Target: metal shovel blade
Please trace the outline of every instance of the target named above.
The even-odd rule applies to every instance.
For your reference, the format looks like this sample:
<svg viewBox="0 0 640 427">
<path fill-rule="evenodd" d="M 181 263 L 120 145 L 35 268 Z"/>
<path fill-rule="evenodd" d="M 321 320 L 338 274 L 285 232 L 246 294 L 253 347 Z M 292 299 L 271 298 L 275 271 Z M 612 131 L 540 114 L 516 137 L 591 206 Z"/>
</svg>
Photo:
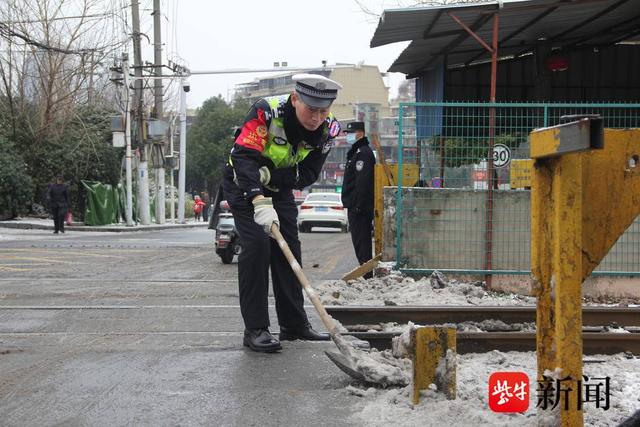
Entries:
<svg viewBox="0 0 640 427">
<path fill-rule="evenodd" d="M 325 351 L 325 353 L 334 364 L 340 369 L 348 375 L 353 378 L 360 381 L 366 381 L 364 375 L 357 370 L 353 361 L 340 352 L 330 351 Z"/>
</svg>

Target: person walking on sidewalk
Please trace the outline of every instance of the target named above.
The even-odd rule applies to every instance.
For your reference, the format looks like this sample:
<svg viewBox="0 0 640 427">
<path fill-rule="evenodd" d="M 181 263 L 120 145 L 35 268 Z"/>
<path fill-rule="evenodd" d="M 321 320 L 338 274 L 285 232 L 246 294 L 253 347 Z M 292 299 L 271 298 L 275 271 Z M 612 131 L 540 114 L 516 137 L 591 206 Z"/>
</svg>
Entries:
<svg viewBox="0 0 640 427">
<path fill-rule="evenodd" d="M 363 264 L 372 258 L 372 234 L 373 228 L 372 223 L 374 216 L 374 175 L 375 157 L 366 136 L 364 122 L 357 122 L 348 123 L 346 131 L 348 143 L 352 145 L 347 154 L 343 184 L 342 197 L 343 206 L 348 209 L 348 219 L 352 241 L 359 264 Z M 368 272 L 363 277 L 367 279 L 372 277 L 372 273 Z"/>
<path fill-rule="evenodd" d="M 224 193 L 232 212 L 243 249 L 239 256 L 238 269 L 240 305 L 245 327 L 243 344 L 254 351 L 271 352 L 281 350 L 281 344 L 269 331 L 268 295 L 269 267 L 271 272 L 277 317 L 280 327 L 280 340 L 329 340 L 328 334 L 321 334 L 312 329 L 303 306 L 302 288 L 276 241 L 270 238 L 272 224 L 277 226 L 301 266 L 301 246 L 298 238 L 297 219 L 298 212 L 292 189 L 302 189 L 316 181 L 335 138 L 340 133 L 340 124 L 330 111 L 330 107 L 342 85 L 323 76 L 314 74 L 297 74 L 292 77 L 296 89 L 289 95 L 259 99 L 251 108 L 241 128 L 237 131 L 223 180 Z"/>
<path fill-rule="evenodd" d="M 64 178 L 61 174 L 56 177 L 56 182 L 48 187 L 47 194 L 47 200 L 54 222 L 54 233 L 56 234 L 65 232 L 64 227 L 65 216 L 69 208 L 68 189 L 64 182 Z"/>
</svg>

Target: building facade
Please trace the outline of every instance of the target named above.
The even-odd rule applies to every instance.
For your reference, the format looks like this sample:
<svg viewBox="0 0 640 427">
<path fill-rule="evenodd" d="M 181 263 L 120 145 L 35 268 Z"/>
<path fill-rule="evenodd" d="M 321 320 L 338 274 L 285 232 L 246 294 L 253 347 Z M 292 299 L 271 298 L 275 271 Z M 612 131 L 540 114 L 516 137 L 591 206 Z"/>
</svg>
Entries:
<svg viewBox="0 0 640 427">
<path fill-rule="evenodd" d="M 337 64 L 314 69 L 309 69 L 309 73 L 322 75 L 338 82 L 343 85 L 343 89 L 339 91 L 338 97 L 334 102 L 331 109 L 334 115 L 341 121 L 347 122 L 355 119 L 358 109 L 358 104 L 369 104 L 376 105 L 378 113 L 381 117 L 390 115 L 389 90 L 383 79 L 384 75 L 379 71 L 378 66 L 345 64 Z M 256 79 L 251 82 L 243 83 L 236 86 L 235 96 L 253 101 L 264 97 L 280 95 L 291 93 L 294 89 L 294 83 L 291 77 L 297 72 L 287 72 Z"/>
</svg>

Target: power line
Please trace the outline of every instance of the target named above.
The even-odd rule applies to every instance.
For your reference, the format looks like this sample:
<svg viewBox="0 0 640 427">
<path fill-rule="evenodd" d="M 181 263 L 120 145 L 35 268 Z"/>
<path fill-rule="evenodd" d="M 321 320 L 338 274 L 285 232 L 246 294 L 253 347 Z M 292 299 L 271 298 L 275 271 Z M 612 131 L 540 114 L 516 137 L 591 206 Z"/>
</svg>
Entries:
<svg viewBox="0 0 640 427">
<path fill-rule="evenodd" d="M 114 12 L 106 12 L 102 13 L 86 15 L 82 15 L 59 17 L 54 17 L 43 19 L 26 20 L 16 21 L 0 21 L 0 24 L 5 25 L 23 24 L 40 23 L 46 23 L 54 21 L 64 20 L 79 19 L 83 19 L 101 18 L 111 16 Z"/>
<path fill-rule="evenodd" d="M 87 53 L 100 51 L 102 49 L 86 49 L 74 50 L 64 49 L 59 47 L 51 46 L 41 42 L 32 39 L 27 35 L 16 32 L 11 29 L 5 24 L 0 23 L 0 35 L 8 39 L 12 37 L 16 37 L 24 41 L 26 44 L 35 46 L 40 48 L 44 50 L 52 51 L 65 54 L 72 54 L 83 55 Z"/>
</svg>

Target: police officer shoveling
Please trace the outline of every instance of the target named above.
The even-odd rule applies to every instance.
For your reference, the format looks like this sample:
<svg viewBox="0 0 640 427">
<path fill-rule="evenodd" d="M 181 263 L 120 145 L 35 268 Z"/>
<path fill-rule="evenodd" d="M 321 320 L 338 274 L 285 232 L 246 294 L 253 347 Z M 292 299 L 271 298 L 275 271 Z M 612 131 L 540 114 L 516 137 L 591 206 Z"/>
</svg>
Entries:
<svg viewBox="0 0 640 427">
<path fill-rule="evenodd" d="M 340 125 L 329 109 L 341 88 L 340 84 L 321 75 L 309 74 L 293 75 L 296 90 L 290 95 L 260 99 L 253 105 L 238 132 L 225 171 L 224 192 L 233 214 L 243 247 L 238 264 L 240 306 L 245 326 L 243 344 L 256 352 L 274 352 L 281 349 L 281 343 L 269 332 L 268 300 L 268 275 L 270 267 L 281 340 L 333 340 L 340 352 L 325 352 L 338 367 L 355 379 L 387 385 L 397 384 L 405 385 L 408 379 L 397 366 L 376 359 L 374 354 L 368 354 L 356 348 L 340 334 L 338 323 L 328 315 L 317 294 L 311 287 L 301 268 L 301 252 L 297 226 L 297 210 L 292 189 L 301 189 L 316 181 L 335 137 L 340 133 Z M 304 310 L 302 288 L 312 302 L 329 334 L 316 332 L 311 326 Z"/>
<path fill-rule="evenodd" d="M 295 91 L 289 95 L 260 99 L 253 105 L 238 132 L 227 164 L 223 185 L 226 198 L 230 205 L 243 246 L 238 268 L 240 304 L 245 327 L 244 345 L 255 351 L 268 352 L 280 350 L 282 345 L 270 332 L 267 302 L 270 267 L 281 340 L 328 340 L 330 336 L 315 331 L 311 326 L 304 310 L 302 290 L 289 264 L 275 240 L 271 239 L 271 225 L 276 224 L 299 264 L 301 264 L 301 251 L 297 227 L 297 209 L 292 190 L 305 188 L 316 181 L 335 138 L 340 133 L 340 124 L 330 111 L 330 106 L 341 88 L 340 84 L 321 75 L 311 74 L 298 74 L 293 76 Z"/>
</svg>

